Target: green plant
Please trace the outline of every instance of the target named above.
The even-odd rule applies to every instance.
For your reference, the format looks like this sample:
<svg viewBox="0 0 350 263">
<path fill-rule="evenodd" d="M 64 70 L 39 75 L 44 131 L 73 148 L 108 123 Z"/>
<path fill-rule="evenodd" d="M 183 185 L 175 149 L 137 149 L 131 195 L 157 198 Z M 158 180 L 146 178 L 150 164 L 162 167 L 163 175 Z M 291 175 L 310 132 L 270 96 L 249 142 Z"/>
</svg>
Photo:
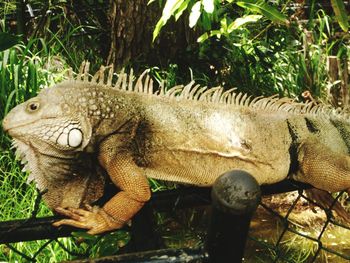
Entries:
<svg viewBox="0 0 350 263">
<path fill-rule="evenodd" d="M 190 10 L 189 19 L 189 26 L 192 28 L 198 24 L 206 31 L 211 30 L 203 34 L 198 40 L 201 42 L 212 36 L 220 37 L 222 35 L 228 36 L 231 33 L 245 24 L 251 22 L 255 22 L 263 16 L 276 23 L 287 24 L 287 18 L 274 7 L 264 1 L 242 0 L 238 1 L 228 0 L 223 1 L 221 0 L 201 0 L 197 1 L 183 0 L 179 0 L 175 1 L 166 1 L 162 15 L 157 24 L 153 33 L 153 40 L 158 36 L 163 26 L 167 23 L 171 16 L 174 16 L 175 20 L 178 20 L 183 14 L 185 10 Z M 234 20 L 228 15 L 233 3 L 240 7 L 248 10 L 254 14 L 239 17 Z M 219 20 L 220 24 L 220 29 L 211 29 Z M 148 2 L 151 3 L 155 1 L 153 0 Z"/>
<path fill-rule="evenodd" d="M 212 36 L 221 37 L 221 35 L 227 36 L 242 26 L 247 23 L 255 22 L 261 18 L 262 16 L 271 21 L 277 24 L 289 25 L 291 23 L 283 13 L 287 5 L 292 1 L 288 0 L 283 2 L 281 12 L 271 4 L 276 1 L 261 0 L 257 1 L 251 0 L 167 0 L 164 7 L 162 15 L 155 27 L 153 34 L 153 40 L 155 40 L 159 34 L 161 30 L 173 15 L 176 22 L 186 11 L 189 12 L 189 26 L 193 29 L 197 24 L 206 31 L 198 40 L 201 42 Z M 349 26 L 348 19 L 348 15 L 342 0 L 332 0 L 331 4 L 335 14 L 335 17 L 343 31 L 347 33 Z M 233 5 L 246 9 L 251 14 L 240 17 L 233 20 L 229 10 L 233 8 Z M 217 24 L 219 22 L 220 27 L 216 29 L 211 28 Z M 312 6 L 314 6 L 316 1 L 311 1 Z M 149 4 L 156 1 L 154 0 L 150 0 Z"/>
<path fill-rule="evenodd" d="M 188 60 L 191 64 L 195 78 L 200 74 L 204 74 L 209 86 L 223 85 L 228 88 L 235 87 L 240 91 L 255 95 L 271 95 L 276 93 L 301 99 L 300 95 L 308 89 L 315 97 L 324 96 L 327 83 L 326 59 L 328 55 L 346 56 L 347 50 L 346 39 L 334 38 L 336 30 L 336 24 L 332 22 L 336 19 L 343 30 L 347 29 L 347 15 L 342 3 L 338 1 L 332 1 L 332 6 L 335 13 L 334 19 L 328 15 L 321 9 L 317 9 L 316 2 L 312 0 L 309 19 L 305 21 L 298 18 L 299 10 L 293 11 L 287 7 L 292 1 L 250 1 L 215 0 L 201 1 L 180 0 L 172 1 L 165 1 L 163 13 L 154 31 L 154 39 L 158 36 L 162 28 L 172 17 L 176 20 L 187 12 L 189 16 L 189 25 L 197 27 L 196 31 L 202 32 L 198 39 L 198 49 L 188 49 L 192 56 Z M 179 64 L 180 72 L 184 72 L 184 68 Z M 192 59 L 198 55 L 197 61 Z"/>
<path fill-rule="evenodd" d="M 176 19 L 188 12 L 190 25 L 201 31 L 198 46 L 189 46 L 184 52 L 186 59 L 161 68 L 153 66 L 137 65 L 141 68 L 151 67 L 151 74 L 157 82 L 166 81 L 168 87 L 188 82 L 193 78 L 202 85 L 214 86 L 221 85 L 228 88 L 237 87 L 240 91 L 255 95 L 266 95 L 279 94 L 301 99 L 299 95 L 305 90 L 309 90 L 313 95 L 322 96 L 327 84 L 327 76 L 325 59 L 327 55 L 336 55 L 340 57 L 350 57 L 348 39 L 335 37 L 336 25 L 324 11 L 313 9 L 309 20 L 305 22 L 295 21 L 286 22 L 286 17 L 291 17 L 292 13 L 285 8 L 289 1 L 258 1 L 180 0 L 172 1 L 166 1 L 167 9 L 156 28 L 155 38 L 172 15 Z M 55 14 L 45 15 L 37 31 L 27 37 L 24 42 L 19 42 L 17 37 L 6 33 L 0 33 L 0 99 L 0 120 L 15 105 L 35 95 L 40 89 L 62 80 L 69 65 L 76 71 L 83 59 L 89 59 L 94 67 L 93 72 L 102 62 L 98 35 L 84 33 L 100 31 L 98 23 L 93 20 L 93 16 L 88 17 L 89 26 L 84 25 L 61 12 L 53 12 L 62 9 L 63 1 L 48 1 L 48 8 Z M 1 221 L 17 218 L 29 218 L 34 208 L 37 195 L 34 185 L 25 184 L 27 174 L 22 173 L 13 153 L 9 150 L 10 140 L 2 131 L 0 121 L 0 179 L 1 187 L 0 197 L 3 201 L 0 205 L 0 212 Z M 110 255 L 117 252 L 130 238 L 124 230 L 102 237 L 92 237 L 82 233 L 76 233 L 73 238 L 66 238 L 51 242 L 39 255 L 42 262 L 55 262 L 76 257 L 61 248 L 63 244 L 69 251 L 80 253 L 82 257 Z M 163 228 L 172 226 L 175 233 L 170 233 L 166 240 L 171 246 L 181 244 L 183 238 L 191 244 L 197 244 L 193 236 L 193 226 L 186 225 L 186 228 L 192 235 L 182 231 L 183 225 L 177 227 L 169 217 L 157 214 L 159 222 L 166 224 Z M 38 249 L 45 245 L 47 241 L 36 241 L 14 244 L 13 246 L 28 255 L 34 255 Z M 3 245 L 0 249 L 0 261 L 20 261 L 24 259 Z M 332 1 L 337 20 L 344 30 L 348 27 L 340 1 Z M 296 253 L 294 248 L 285 248 L 289 256 L 297 262 L 309 255 L 315 247 L 308 245 L 311 250 Z M 51 211 L 41 202 L 37 211 L 39 216 L 51 215 Z M 150 180 L 153 191 L 168 189 L 168 185 Z M 6 0 L 7 6 L 0 13 L 2 17 L 10 10 L 14 11 L 15 5 Z M 179 216 L 184 218 L 183 222 L 192 222 L 193 213 L 190 212 Z M 3 31 L 8 31 L 3 18 L 1 24 Z M 32 1 L 46 8 L 46 2 Z"/>
<path fill-rule="evenodd" d="M 64 27 L 67 31 L 61 33 L 49 31 L 46 37 L 30 37 L 25 43 L 20 41 L 18 37 L 4 32 L 0 33 L 0 161 L 0 183 L 1 187 L 0 196 L 2 201 L 0 205 L 0 221 L 19 219 L 27 219 L 33 216 L 35 210 L 35 216 L 47 216 L 52 214 L 45 204 L 36 202 L 38 194 L 34 185 L 26 183 L 28 174 L 22 172 L 19 164 L 10 148 L 10 139 L 4 134 L 1 126 L 3 117 L 16 105 L 36 95 L 42 89 L 52 85 L 64 79 L 69 68 L 68 63 L 76 70 L 87 54 L 77 47 L 81 40 L 86 45 L 85 36 L 74 35 L 84 27 L 71 25 Z M 23 242 L 0 246 L 0 261 L 17 262 L 25 259 L 14 251 L 18 250 L 29 257 L 35 257 L 37 252 L 40 251 L 40 257 L 35 258 L 40 262 L 56 262 L 73 258 L 74 253 L 85 255 L 99 253 L 91 244 L 80 244 L 75 242 L 76 238 L 64 238 L 59 240 Z M 68 250 L 61 249 L 64 245 Z M 93 60 L 99 61 L 100 57 Z"/>
</svg>

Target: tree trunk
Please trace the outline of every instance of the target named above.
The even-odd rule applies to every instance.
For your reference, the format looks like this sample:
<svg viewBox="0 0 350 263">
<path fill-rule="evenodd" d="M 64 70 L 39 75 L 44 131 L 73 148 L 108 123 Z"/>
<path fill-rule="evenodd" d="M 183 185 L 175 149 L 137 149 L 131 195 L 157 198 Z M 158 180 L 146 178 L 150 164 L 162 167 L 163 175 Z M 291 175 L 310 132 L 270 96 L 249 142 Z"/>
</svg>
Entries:
<svg viewBox="0 0 350 263">
<path fill-rule="evenodd" d="M 22 39 L 24 39 L 25 25 L 25 4 L 23 0 L 17 0 L 16 3 L 16 8 L 17 26 L 17 34 L 20 35 L 21 35 Z"/>
<path fill-rule="evenodd" d="M 151 5 L 147 5 L 148 0 L 136 0 L 132 1 L 114 0 L 110 0 L 109 16 L 111 27 L 111 46 L 107 62 L 113 63 L 118 69 L 131 61 L 139 61 L 151 65 L 160 65 L 176 58 L 179 52 L 184 51 L 189 44 L 194 43 L 196 39 L 188 28 L 188 21 L 183 19 L 175 23 L 165 26 L 161 33 L 159 38 L 152 44 L 152 35 L 155 26 L 162 13 L 162 8 L 156 3 L 152 3 Z"/>
</svg>

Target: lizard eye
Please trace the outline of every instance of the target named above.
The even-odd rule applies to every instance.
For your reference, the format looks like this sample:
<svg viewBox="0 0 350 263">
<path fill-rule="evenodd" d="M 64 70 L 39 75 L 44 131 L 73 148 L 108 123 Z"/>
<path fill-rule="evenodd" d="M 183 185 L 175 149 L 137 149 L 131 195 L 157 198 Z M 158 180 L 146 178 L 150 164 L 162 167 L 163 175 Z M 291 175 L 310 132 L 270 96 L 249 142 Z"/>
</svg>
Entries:
<svg viewBox="0 0 350 263">
<path fill-rule="evenodd" d="M 30 102 L 27 106 L 27 111 L 30 112 L 34 112 L 38 110 L 40 105 L 39 102 Z"/>
</svg>

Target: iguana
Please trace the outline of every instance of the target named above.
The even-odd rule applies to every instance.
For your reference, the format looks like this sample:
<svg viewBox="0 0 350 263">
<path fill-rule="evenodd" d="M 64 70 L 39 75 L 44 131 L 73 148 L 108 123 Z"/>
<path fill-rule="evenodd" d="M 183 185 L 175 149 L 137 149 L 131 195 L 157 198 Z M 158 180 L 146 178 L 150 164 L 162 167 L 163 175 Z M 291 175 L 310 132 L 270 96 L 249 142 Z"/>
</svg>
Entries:
<svg viewBox="0 0 350 263">
<path fill-rule="evenodd" d="M 25 163 L 25 168 L 31 172 L 28 180 L 34 180 L 40 190 L 44 192 L 43 197 L 48 206 L 69 217 L 56 222 L 56 226 L 69 225 L 85 229 L 92 235 L 120 228 L 149 200 L 151 193 L 147 178 L 152 178 L 200 186 L 211 186 L 218 176 L 232 169 L 245 170 L 255 177 L 259 184 L 271 184 L 291 177 L 298 181 L 305 182 L 329 192 L 350 189 L 350 123 L 347 115 L 324 106 L 315 106 L 311 103 L 299 103 L 275 97 L 253 99 L 245 94 L 237 93 L 233 90 L 224 91 L 222 87 L 207 89 L 191 82 L 185 86 L 176 86 L 166 91 L 163 84 L 158 92 L 154 92 L 152 79 L 144 72 L 134 84 L 133 74 L 120 73 L 117 81 L 111 67 L 102 67 L 93 77 L 88 74 L 89 63 L 85 63 L 76 77 L 43 90 L 35 97 L 17 106 L 9 112 L 3 121 L 3 127 L 13 138 L 14 144 Z M 92 205 L 102 195 L 106 176 L 121 190 L 100 208 Z"/>
</svg>

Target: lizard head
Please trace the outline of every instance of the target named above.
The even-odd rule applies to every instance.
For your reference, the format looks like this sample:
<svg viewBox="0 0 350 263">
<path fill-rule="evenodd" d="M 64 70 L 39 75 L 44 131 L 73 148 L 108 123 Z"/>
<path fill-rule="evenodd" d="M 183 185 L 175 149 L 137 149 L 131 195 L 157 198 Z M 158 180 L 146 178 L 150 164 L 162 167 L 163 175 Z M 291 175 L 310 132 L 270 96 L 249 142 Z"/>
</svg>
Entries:
<svg viewBox="0 0 350 263">
<path fill-rule="evenodd" d="M 81 115 L 71 114 L 70 106 L 63 98 L 62 90 L 52 88 L 43 91 L 37 96 L 17 106 L 9 112 L 3 121 L 3 129 L 9 133 L 15 139 L 26 143 L 39 144 L 47 144 L 60 151 L 78 151 L 85 147 L 88 143 L 91 135 L 91 128 Z"/>
<path fill-rule="evenodd" d="M 34 181 L 38 189 L 46 194 L 42 195 L 49 207 L 54 208 L 58 206 L 73 207 L 78 207 L 86 203 L 91 203 L 99 198 L 103 189 L 103 180 L 100 175 L 96 173 L 96 164 L 93 158 L 84 151 L 90 141 L 92 130 L 91 125 L 84 115 L 76 112 L 71 99 L 66 97 L 74 97 L 74 89 L 65 84 L 43 90 L 35 97 L 13 108 L 2 121 L 3 128 L 13 139 L 13 144 L 17 149 L 17 155 L 25 165 L 24 169 L 30 172 L 28 181 Z M 66 87 L 72 90 L 68 94 Z"/>
</svg>

